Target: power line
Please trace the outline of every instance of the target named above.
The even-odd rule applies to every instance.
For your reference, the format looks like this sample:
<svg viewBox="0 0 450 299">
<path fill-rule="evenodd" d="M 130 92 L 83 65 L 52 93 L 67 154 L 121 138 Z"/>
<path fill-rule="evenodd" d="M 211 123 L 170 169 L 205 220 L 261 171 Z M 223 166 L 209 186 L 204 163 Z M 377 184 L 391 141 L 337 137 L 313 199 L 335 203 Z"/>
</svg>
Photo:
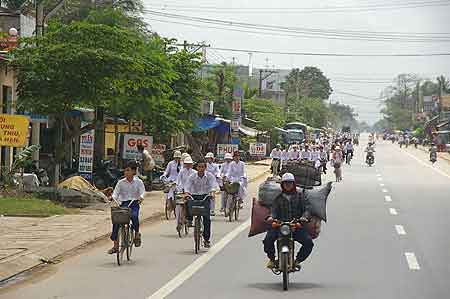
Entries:
<svg viewBox="0 0 450 299">
<path fill-rule="evenodd" d="M 399 54 L 354 54 L 332 53 L 321 53 L 315 52 L 317 53 L 309 52 L 287 52 L 267 50 L 254 50 L 244 49 L 224 48 L 212 47 L 211 49 L 220 51 L 239 52 L 245 53 L 266 54 L 285 55 L 308 56 L 318 56 L 341 57 L 419 57 L 442 56 L 450 56 L 450 53 L 421 53 Z"/>
<path fill-rule="evenodd" d="M 339 94 L 346 95 L 362 99 L 364 99 L 368 100 L 381 102 L 384 101 L 384 98 L 372 98 L 365 96 L 355 94 L 347 92 L 341 91 L 333 90 L 333 93 Z"/>
<path fill-rule="evenodd" d="M 356 30 L 323 29 L 313 28 L 294 27 L 248 23 L 233 21 L 194 17 L 182 15 L 165 13 L 151 10 L 145 10 L 146 14 L 173 19 L 179 19 L 191 22 L 224 26 L 229 28 L 215 27 L 215 29 L 230 30 L 237 29 L 234 27 L 258 30 L 250 33 L 268 34 L 276 32 L 277 33 L 291 34 L 297 37 L 304 37 L 330 39 L 351 40 L 382 41 L 421 42 L 450 42 L 450 33 L 416 33 L 394 32 L 380 32 Z M 191 23 L 191 26 L 196 25 Z"/>
<path fill-rule="evenodd" d="M 222 13 L 246 13 L 244 14 L 253 13 L 275 13 L 279 12 L 288 13 L 326 13 L 349 12 L 380 11 L 384 10 L 403 9 L 430 7 L 437 7 L 448 6 L 450 5 L 450 1 L 439 0 L 435 1 L 425 1 L 401 3 L 391 3 L 366 5 L 346 6 L 309 7 L 229 7 L 207 6 L 193 6 L 177 4 L 160 4 L 157 6 L 161 6 L 161 10 L 186 12 L 186 11 Z"/>
</svg>

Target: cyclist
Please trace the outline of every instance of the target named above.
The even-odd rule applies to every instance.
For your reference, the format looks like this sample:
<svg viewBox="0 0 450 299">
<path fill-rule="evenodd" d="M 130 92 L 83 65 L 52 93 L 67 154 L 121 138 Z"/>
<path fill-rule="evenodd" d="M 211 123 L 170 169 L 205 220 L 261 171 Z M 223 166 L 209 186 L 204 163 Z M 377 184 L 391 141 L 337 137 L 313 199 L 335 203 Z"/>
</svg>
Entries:
<svg viewBox="0 0 450 299">
<path fill-rule="evenodd" d="M 196 173 L 196 172 L 193 168 L 193 162 L 192 158 L 189 156 L 183 160 L 183 168 L 180 172 L 177 178 L 176 185 L 176 190 L 179 192 L 185 192 L 187 182 L 190 176 Z M 188 220 L 188 226 L 192 226 L 192 221 Z"/>
<path fill-rule="evenodd" d="M 130 161 L 124 170 L 125 177 L 119 181 L 114 189 L 112 196 L 112 199 L 119 203 L 121 207 L 129 207 L 131 210 L 131 215 L 132 227 L 135 232 L 134 243 L 136 247 L 141 247 L 141 235 L 139 231 L 139 213 L 140 205 L 144 199 L 145 189 L 143 181 L 136 176 L 137 168 L 137 163 L 134 161 Z M 117 239 L 118 235 L 119 225 L 115 224 L 112 229 L 111 239 L 113 242 L 113 247 L 107 252 L 110 254 L 114 254 L 118 252 L 119 248 L 119 242 Z"/>
<path fill-rule="evenodd" d="M 221 167 L 220 172 L 221 181 L 220 183 L 222 188 L 224 179 L 226 179 L 226 175 L 228 171 L 230 166 L 233 159 L 232 155 L 230 153 L 226 153 L 224 156 L 224 162 Z M 225 191 L 222 191 L 221 194 L 221 207 L 220 211 L 223 212 L 225 211 L 226 203 L 226 196 Z"/>
<path fill-rule="evenodd" d="M 212 152 L 208 152 L 205 157 L 207 162 L 207 172 L 212 174 L 216 179 L 217 181 L 220 176 L 220 172 L 219 167 L 215 162 L 214 164 L 214 155 Z M 211 200 L 211 216 L 215 216 L 215 194 L 213 194 Z"/>
<path fill-rule="evenodd" d="M 185 186 L 185 193 L 192 196 L 195 200 L 199 199 L 201 200 L 208 195 L 212 195 L 219 187 L 217 183 L 216 177 L 210 173 L 206 171 L 207 167 L 206 161 L 202 160 L 197 163 L 196 168 L 196 173 L 192 174 L 188 179 Z M 204 245 L 205 249 L 210 247 L 211 225 L 210 213 L 208 210 L 208 216 L 203 216 L 204 232 L 203 230 Z M 191 224 L 193 219 L 192 212 L 193 201 L 189 199 L 188 204 L 188 208 L 187 219 Z M 208 198 L 204 206 L 210 211 L 210 203 Z"/>
<path fill-rule="evenodd" d="M 226 176 L 230 182 L 231 183 L 236 183 L 236 182 L 240 184 L 239 193 L 238 192 L 240 207 L 242 207 L 243 200 L 245 199 L 247 191 L 247 179 L 245 167 L 245 163 L 244 162 L 240 160 L 240 155 L 239 151 L 235 151 L 233 155 L 233 161 L 230 166 L 226 175 Z"/>
<path fill-rule="evenodd" d="M 173 156 L 173 160 L 169 162 L 164 173 L 161 177 L 161 179 L 165 181 L 166 180 L 170 182 L 176 182 L 177 180 L 178 175 L 182 169 L 182 165 L 181 158 L 182 155 L 180 151 L 175 151 Z M 166 200 L 172 199 L 172 201 L 175 197 L 175 187 L 172 187 L 166 195 Z"/>
</svg>

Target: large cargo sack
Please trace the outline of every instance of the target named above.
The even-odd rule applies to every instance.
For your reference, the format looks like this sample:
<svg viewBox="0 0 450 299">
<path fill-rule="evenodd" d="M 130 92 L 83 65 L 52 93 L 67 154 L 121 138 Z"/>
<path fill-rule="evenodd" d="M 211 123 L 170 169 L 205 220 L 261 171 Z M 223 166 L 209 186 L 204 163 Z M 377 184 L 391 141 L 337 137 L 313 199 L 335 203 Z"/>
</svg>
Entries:
<svg viewBox="0 0 450 299">
<path fill-rule="evenodd" d="M 269 228 L 269 224 L 267 224 L 266 219 L 270 214 L 271 212 L 269 208 L 262 205 L 254 198 L 253 199 L 252 209 L 251 222 L 250 230 L 248 236 L 249 237 L 250 237 L 266 232 Z"/>
<path fill-rule="evenodd" d="M 259 186 L 258 193 L 258 200 L 259 204 L 270 208 L 272 205 L 273 200 L 282 192 L 280 184 L 278 182 L 275 178 L 269 178 Z"/>
<path fill-rule="evenodd" d="M 312 216 L 315 216 L 326 222 L 327 220 L 326 206 L 328 197 L 332 189 L 332 182 L 328 182 L 324 187 L 320 189 L 306 190 L 305 192 L 305 196 L 308 201 L 310 206 L 309 210 Z"/>
<path fill-rule="evenodd" d="M 288 162 L 285 166 L 284 164 L 280 174 L 281 176 L 286 173 L 291 173 L 294 175 L 297 186 L 306 187 L 314 187 L 322 185 L 321 178 L 321 172 L 314 167 L 314 163 L 310 161 L 300 161 L 298 162 Z"/>
</svg>

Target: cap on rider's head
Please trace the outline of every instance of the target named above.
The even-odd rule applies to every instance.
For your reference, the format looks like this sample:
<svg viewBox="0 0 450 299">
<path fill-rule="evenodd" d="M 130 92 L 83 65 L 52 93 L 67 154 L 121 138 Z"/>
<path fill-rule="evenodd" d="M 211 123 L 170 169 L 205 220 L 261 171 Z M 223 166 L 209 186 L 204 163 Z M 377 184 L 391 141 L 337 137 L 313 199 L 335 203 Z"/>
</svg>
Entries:
<svg viewBox="0 0 450 299">
<path fill-rule="evenodd" d="M 277 144 L 276 147 L 279 148 L 281 147 L 281 144 Z"/>
<path fill-rule="evenodd" d="M 214 160 L 214 154 L 212 152 L 208 152 L 205 157 L 206 158 L 213 158 Z"/>
<path fill-rule="evenodd" d="M 181 152 L 177 150 L 176 152 L 175 150 L 173 157 L 176 158 L 182 158 L 182 156 Z"/>
<path fill-rule="evenodd" d="M 295 182 L 295 178 L 293 174 L 291 173 L 286 173 L 282 175 L 281 183 L 288 182 Z"/>
<path fill-rule="evenodd" d="M 193 161 L 191 157 L 189 156 L 185 158 L 183 162 L 185 163 L 183 164 L 193 164 Z"/>
<path fill-rule="evenodd" d="M 232 157 L 231 153 L 226 153 L 224 157 L 225 160 L 232 160 L 233 157 Z"/>
</svg>

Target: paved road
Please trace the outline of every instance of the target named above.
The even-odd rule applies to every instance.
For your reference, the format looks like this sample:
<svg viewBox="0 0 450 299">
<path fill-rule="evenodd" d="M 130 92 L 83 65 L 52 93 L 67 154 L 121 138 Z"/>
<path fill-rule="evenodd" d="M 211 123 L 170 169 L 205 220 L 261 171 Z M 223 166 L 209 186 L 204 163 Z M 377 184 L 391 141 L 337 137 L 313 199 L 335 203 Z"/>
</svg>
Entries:
<svg viewBox="0 0 450 299">
<path fill-rule="evenodd" d="M 377 149 L 377 164 L 371 168 L 363 165 L 363 152 L 359 150 L 352 166 L 344 169 L 344 181 L 336 185 L 329 200 L 329 221 L 323 228 L 312 255 L 304 265 L 302 272 L 295 274 L 289 292 L 282 295 L 287 298 L 384 298 L 448 298 L 450 270 L 450 238 L 446 230 L 450 225 L 450 170 L 445 164 L 433 168 L 426 162 L 426 154 L 407 149 L 408 153 L 391 144 L 378 144 Z M 0 299 L 41 298 L 157 298 L 167 294 L 167 298 L 272 298 L 281 294 L 281 279 L 264 268 L 266 260 L 262 250 L 261 237 L 247 238 L 247 222 L 228 224 L 219 218 L 213 222 L 215 247 L 198 258 L 192 254 L 192 238 L 180 240 L 175 237 L 170 222 L 144 228 L 144 247 L 137 251 L 133 262 L 120 268 L 115 265 L 112 257 L 103 255 L 109 244 L 101 246 L 53 267 L 53 272 L 33 282 L 17 286 L 0 295 Z M 255 192 L 256 183 L 251 186 L 251 191 Z"/>
</svg>

